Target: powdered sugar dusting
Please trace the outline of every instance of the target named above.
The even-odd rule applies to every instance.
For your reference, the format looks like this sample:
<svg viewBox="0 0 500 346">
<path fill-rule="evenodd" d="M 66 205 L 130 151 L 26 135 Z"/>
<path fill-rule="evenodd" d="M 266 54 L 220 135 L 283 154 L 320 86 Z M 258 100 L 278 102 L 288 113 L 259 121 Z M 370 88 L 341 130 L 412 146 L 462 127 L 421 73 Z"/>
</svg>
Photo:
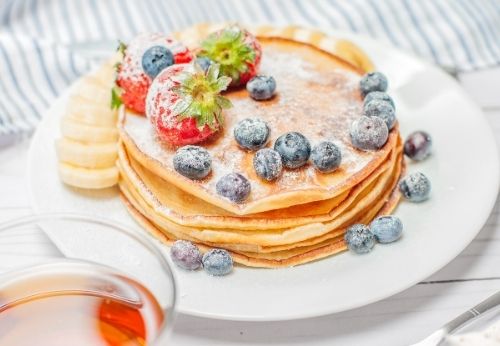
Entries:
<svg viewBox="0 0 500 346">
<path fill-rule="evenodd" d="M 120 71 L 120 78 L 128 79 L 132 81 L 144 78 L 144 71 L 142 67 L 142 58 L 146 50 L 156 45 L 163 46 L 169 49 L 174 56 L 184 52 L 188 49 L 184 45 L 177 41 L 167 37 L 163 34 L 159 33 L 141 33 L 131 40 L 126 49 L 126 54 L 127 64 L 123 65 L 128 67 Z"/>
<path fill-rule="evenodd" d="M 212 174 L 200 182 L 192 182 L 216 196 L 215 186 L 219 178 L 229 173 L 240 173 L 249 179 L 253 190 L 246 202 L 250 202 L 284 192 L 315 189 L 326 190 L 334 190 L 357 172 L 385 153 L 379 152 L 363 152 L 356 149 L 350 143 L 349 130 L 351 123 L 362 114 L 362 100 L 359 88 L 360 76 L 334 63 L 329 58 L 312 56 L 309 48 L 305 47 L 284 51 L 280 45 L 269 43 L 263 45 L 263 52 L 260 74 L 270 75 L 274 77 L 277 83 L 276 96 L 267 101 L 256 101 L 250 98 L 244 89 L 230 92 L 225 95 L 232 100 L 233 107 L 225 112 L 225 128 L 213 139 L 203 145 L 212 155 Z M 242 150 L 235 141 L 233 134 L 234 128 L 239 121 L 246 118 L 260 118 L 269 125 L 271 132 L 267 147 L 272 147 L 277 137 L 286 132 L 297 131 L 306 136 L 313 146 L 321 141 L 328 140 L 336 144 L 342 152 L 342 163 L 335 172 L 327 174 L 320 173 L 309 163 L 299 169 L 294 170 L 284 169 L 282 175 L 274 182 L 267 182 L 257 176 L 252 163 L 254 152 Z M 175 150 L 166 147 L 157 140 L 149 123 L 146 119 L 129 115 L 126 126 L 126 130 L 141 150 L 164 164 L 166 168 L 173 171 L 172 160 Z"/>
<path fill-rule="evenodd" d="M 170 90 L 176 83 L 172 77 L 176 75 L 179 71 L 192 72 L 192 64 L 175 64 L 165 69 L 155 78 L 148 91 L 146 98 L 146 116 L 150 119 L 152 123 L 155 123 L 158 115 L 158 109 L 163 109 L 167 112 L 171 112 L 175 107 L 175 102 L 174 98 L 177 98 L 174 93 L 170 92 Z"/>
</svg>

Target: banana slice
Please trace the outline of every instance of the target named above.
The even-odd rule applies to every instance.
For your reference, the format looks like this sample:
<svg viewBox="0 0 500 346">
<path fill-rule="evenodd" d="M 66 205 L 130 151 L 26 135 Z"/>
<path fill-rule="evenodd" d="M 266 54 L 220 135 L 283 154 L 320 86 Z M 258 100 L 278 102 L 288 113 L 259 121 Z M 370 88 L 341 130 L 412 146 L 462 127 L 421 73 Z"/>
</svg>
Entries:
<svg viewBox="0 0 500 346">
<path fill-rule="evenodd" d="M 58 167 L 60 178 L 65 183 L 72 186 L 87 189 L 99 189 L 113 186 L 117 184 L 119 175 L 118 170 L 115 166 L 103 169 L 90 169 L 78 167 L 65 163 L 59 163 Z"/>
<path fill-rule="evenodd" d="M 59 161 L 58 168 L 61 180 L 65 183 L 72 186 L 89 189 L 98 189 L 113 186 L 118 182 L 118 170 L 115 165 L 117 157 L 117 143 L 119 138 L 117 126 L 118 112 L 110 108 L 111 90 L 114 84 L 115 74 L 115 64 L 121 56 L 115 55 L 94 72 L 82 78 L 75 87 L 68 101 L 66 112 L 60 123 L 62 138 L 56 140 L 56 149 Z"/>
<path fill-rule="evenodd" d="M 56 150 L 60 162 L 64 162 L 76 166 L 84 168 L 108 168 L 114 166 L 117 158 L 117 145 L 115 142 L 107 143 L 87 143 L 76 141 L 64 137 L 56 140 Z"/>
<path fill-rule="evenodd" d="M 94 73 L 90 74 L 99 81 L 101 85 L 102 85 L 110 89 L 114 84 L 116 71 L 114 65 L 114 60 L 109 60 L 111 61 L 107 62 L 99 67 Z"/>
<path fill-rule="evenodd" d="M 117 127 L 104 127 L 88 125 L 79 123 L 72 119 L 67 117 L 63 117 L 61 121 L 61 132 L 64 137 L 77 141 L 89 143 L 109 143 L 111 142 L 116 143 L 119 137 Z"/>
<path fill-rule="evenodd" d="M 367 54 L 359 47 L 353 43 L 347 40 L 337 40 L 335 47 L 335 53 L 349 62 L 358 67 L 362 69 L 363 71 L 368 72 L 375 70 L 375 66 Z"/>
<path fill-rule="evenodd" d="M 91 75 L 88 75 L 81 78 L 77 83 L 73 92 L 73 95 L 79 96 L 83 99 L 85 99 L 89 102 L 102 105 L 107 105 L 109 106 L 111 98 L 111 87 L 102 85 L 100 81 L 96 77 Z"/>
<path fill-rule="evenodd" d="M 66 110 L 66 116 L 74 121 L 88 125 L 107 127 L 116 127 L 117 119 L 117 114 L 116 110 L 112 110 L 109 105 L 109 102 L 105 104 L 101 104 L 93 102 L 90 102 L 78 95 L 71 95 Z"/>
</svg>

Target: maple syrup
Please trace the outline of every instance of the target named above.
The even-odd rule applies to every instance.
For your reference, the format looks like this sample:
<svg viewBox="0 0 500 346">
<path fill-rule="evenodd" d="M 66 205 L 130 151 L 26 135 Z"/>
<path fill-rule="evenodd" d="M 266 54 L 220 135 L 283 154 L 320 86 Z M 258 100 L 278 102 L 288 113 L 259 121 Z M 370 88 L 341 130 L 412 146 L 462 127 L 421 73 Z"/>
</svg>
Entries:
<svg viewBox="0 0 500 346">
<path fill-rule="evenodd" d="M 151 345 L 151 341 L 156 338 L 162 327 L 165 317 L 162 309 L 153 295 L 142 285 L 136 281 L 115 272 L 109 268 L 86 263 L 64 263 L 39 266 L 0 282 L 0 346 L 122 346 Z"/>
</svg>

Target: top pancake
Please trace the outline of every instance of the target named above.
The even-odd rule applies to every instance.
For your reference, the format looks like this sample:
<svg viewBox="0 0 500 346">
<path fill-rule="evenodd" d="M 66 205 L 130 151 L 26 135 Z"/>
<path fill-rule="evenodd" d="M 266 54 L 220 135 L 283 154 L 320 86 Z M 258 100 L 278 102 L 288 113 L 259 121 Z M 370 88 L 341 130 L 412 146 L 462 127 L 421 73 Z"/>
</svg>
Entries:
<svg viewBox="0 0 500 346">
<path fill-rule="evenodd" d="M 147 119 L 128 112 L 122 108 L 120 126 L 121 138 L 131 156 L 154 173 L 185 191 L 232 213 L 243 215 L 288 207 L 294 205 L 333 198 L 356 185 L 365 178 L 382 163 L 397 143 L 397 127 L 391 131 L 388 142 L 381 150 L 374 152 L 364 152 L 356 149 L 350 144 L 349 129 L 351 122 L 362 114 L 362 99 L 359 89 L 360 71 L 340 58 L 307 44 L 280 38 L 259 38 L 263 48 L 263 55 L 260 73 L 273 76 L 277 83 L 277 95 L 269 101 L 253 101 L 244 89 L 227 92 L 225 96 L 232 100 L 233 107 L 225 112 L 225 128 L 211 141 L 201 144 L 212 154 L 212 173 L 203 180 L 193 181 L 177 173 L 173 168 L 172 160 L 175 150 L 164 145 L 156 138 L 153 128 Z M 296 131 L 306 136 L 313 146 L 320 141 L 329 140 L 338 145 L 342 152 L 342 165 L 334 173 L 322 174 L 310 164 L 295 170 L 284 169 L 282 176 L 273 182 L 266 182 L 256 176 L 252 163 L 254 153 L 241 150 L 234 139 L 233 130 L 238 121 L 250 117 L 258 117 L 267 122 L 271 130 L 270 140 L 268 146 L 272 146 L 277 137 L 287 132 Z M 252 192 L 244 203 L 236 204 L 216 194 L 215 185 L 219 178 L 231 172 L 239 172 L 248 178 L 252 186 Z"/>
</svg>

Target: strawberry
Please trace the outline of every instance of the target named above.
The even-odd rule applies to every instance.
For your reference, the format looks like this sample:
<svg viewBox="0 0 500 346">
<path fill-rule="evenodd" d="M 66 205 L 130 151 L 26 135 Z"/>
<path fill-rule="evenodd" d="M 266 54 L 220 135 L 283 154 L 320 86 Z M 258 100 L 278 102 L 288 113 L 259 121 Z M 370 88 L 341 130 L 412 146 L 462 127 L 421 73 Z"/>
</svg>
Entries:
<svg viewBox="0 0 500 346">
<path fill-rule="evenodd" d="M 261 45 L 255 37 L 246 30 L 241 28 L 236 25 L 232 25 L 209 35 L 206 39 L 201 42 L 201 47 L 197 55 L 199 57 L 205 57 L 216 63 L 220 64 L 220 71 L 222 75 L 232 78 L 231 86 L 239 86 L 244 85 L 257 74 L 261 59 L 262 51 Z"/>
<path fill-rule="evenodd" d="M 128 108 L 138 113 L 145 114 L 145 99 L 150 86 L 154 77 L 148 74 L 143 68 L 144 64 L 143 59 L 145 53 L 151 48 L 157 46 L 161 48 L 166 48 L 171 57 L 170 63 L 178 64 L 187 63 L 193 59 L 193 55 L 189 49 L 179 42 L 159 33 L 150 33 L 148 34 L 141 34 L 137 36 L 127 45 L 120 43 L 119 50 L 122 54 L 123 58 L 121 62 L 116 65 L 117 69 L 116 84 L 112 91 L 112 100 L 111 104 L 112 108 L 117 108 L 122 102 Z"/>
<path fill-rule="evenodd" d="M 226 76 L 219 76 L 219 64 L 212 63 L 205 72 L 199 64 L 182 64 L 170 66 L 161 72 L 154 80 L 148 93 L 147 98 L 146 114 L 152 123 L 160 139 L 172 146 L 179 146 L 198 143 L 203 141 L 210 137 L 220 129 L 223 123 L 222 110 L 232 106 L 228 99 L 219 94 L 227 88 L 232 80 Z"/>
</svg>

